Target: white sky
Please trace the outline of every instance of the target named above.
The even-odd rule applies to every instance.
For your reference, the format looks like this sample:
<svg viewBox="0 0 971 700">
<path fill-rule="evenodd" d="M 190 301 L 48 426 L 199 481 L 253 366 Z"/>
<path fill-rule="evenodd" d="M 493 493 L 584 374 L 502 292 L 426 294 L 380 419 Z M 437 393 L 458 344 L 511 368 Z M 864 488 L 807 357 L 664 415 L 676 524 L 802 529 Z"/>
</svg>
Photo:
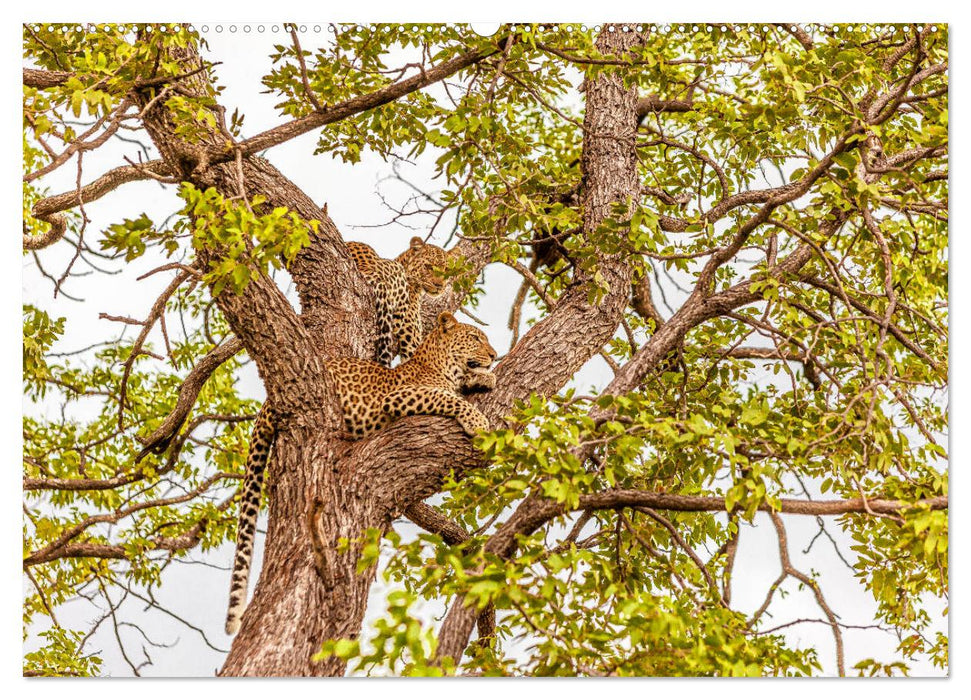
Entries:
<svg viewBox="0 0 971 700">
<path fill-rule="evenodd" d="M 326 156 L 311 157 L 317 135 L 310 134 L 271 150 L 269 159 L 318 203 L 328 202 L 329 213 L 347 239 L 368 241 L 384 254 L 395 254 L 414 233 L 398 226 L 380 230 L 355 227 L 385 222 L 390 216 L 374 193 L 377 180 L 390 173 L 390 166 L 371 156 L 356 166 L 347 166 Z M 77 348 L 117 333 L 119 325 L 96 319 L 99 312 L 141 317 L 169 278 L 164 273 L 139 284 L 134 279 L 155 265 L 141 260 L 117 277 L 91 284 L 92 278 L 79 279 L 67 288 L 87 298 L 84 304 L 50 300 L 50 283 L 37 275 L 30 257 L 23 257 L 23 301 L 38 299 L 50 313 L 68 316 L 67 349 Z M 274 36 L 224 32 L 206 34 L 215 59 L 223 62 L 216 70 L 226 90 L 221 100 L 230 113 L 237 105 L 246 115 L 244 134 L 252 134 L 280 122 L 273 109 L 274 96 L 262 95 L 259 79 L 270 67 L 266 57 Z M 189 565 L 171 568 L 161 592 L 174 610 L 202 628 L 217 647 L 228 648 L 229 639 L 221 632 L 228 588 L 228 571 Z M 764 516 L 757 516 L 756 527 L 743 530 L 732 605 L 749 611 L 759 607 L 768 585 L 779 574 L 775 535 Z M 152 637 L 168 643 L 178 636 L 181 642 L 171 650 L 154 650 L 151 674 L 211 675 L 223 658 L 206 647 L 194 632 L 155 613 L 146 618 Z M 828 542 L 819 541 L 813 549 L 812 567 L 822 572 L 829 605 L 849 624 L 870 624 L 872 601 L 835 557 Z M 152 182 L 125 185 L 123 195 L 110 196 L 88 206 L 90 238 L 103 226 L 125 216 L 169 212 L 179 204 L 173 194 L 158 196 L 163 191 Z M 492 266 L 486 273 L 488 297 L 475 313 L 489 324 L 486 329 L 501 354 L 509 345 L 505 325 L 508 302 L 520 282 L 514 272 Z M 873 657 L 887 661 L 892 655 L 894 640 L 884 633 L 845 631 L 847 669 L 859 658 Z M 789 636 L 797 645 L 815 646 L 825 669 L 834 670 L 832 634 L 826 625 L 816 624 L 793 627 Z M 787 518 L 793 564 L 805 570 L 809 566 L 801 551 L 817 529 L 812 518 Z M 794 593 L 775 608 L 777 621 L 822 616 L 808 592 Z M 127 670 L 108 638 L 101 642 L 106 670 L 123 676 Z M 86 158 L 86 172 L 93 175 L 117 163 L 116 156 L 99 164 L 100 153 Z M 206 556 L 208 562 L 229 565 L 231 546 Z M 580 381 L 599 384 L 605 377 L 602 368 L 590 367 Z M 242 387 L 253 396 L 263 395 L 258 379 L 251 372 Z M 965 347 L 963 326 L 953 321 L 952 348 Z M 64 265 L 48 250 L 42 260 L 49 271 L 59 271 Z M 19 442 L 14 409 L 9 428 L 7 445 Z M 955 277 L 951 298 L 959 298 L 968 286 Z M 69 606 L 58 612 L 64 625 L 71 626 Z M 958 242 L 952 238 L 954 265 L 961 259 Z M 953 108 L 961 115 L 960 92 L 955 90 Z M 80 624 L 94 613 L 77 611 Z M 12 27 L 15 46 L 19 47 L 19 27 Z M 960 674 L 957 658 L 952 656 L 952 673 Z M 73 185 L 73 172 L 64 187 L 53 187 L 57 192 Z M 307 34 L 300 39 L 307 49 L 313 45 Z M 915 675 L 936 670 L 914 666 Z M 19 642 L 8 656 L 19 658 Z M 19 157 L 14 154 L 6 162 L 19 165 Z M 21 186 L 12 183 L 7 192 L 17 192 Z M 770 17 L 775 13 L 764 11 L 757 19 Z M 282 43 L 287 38 L 281 31 L 275 38 Z M 19 503 L 13 502 L 11 510 L 19 514 Z M 17 358 L 15 345 L 9 350 L 11 358 Z M 414 13 L 400 18 L 415 21 Z M 386 196 L 395 192 L 385 185 Z"/>
</svg>

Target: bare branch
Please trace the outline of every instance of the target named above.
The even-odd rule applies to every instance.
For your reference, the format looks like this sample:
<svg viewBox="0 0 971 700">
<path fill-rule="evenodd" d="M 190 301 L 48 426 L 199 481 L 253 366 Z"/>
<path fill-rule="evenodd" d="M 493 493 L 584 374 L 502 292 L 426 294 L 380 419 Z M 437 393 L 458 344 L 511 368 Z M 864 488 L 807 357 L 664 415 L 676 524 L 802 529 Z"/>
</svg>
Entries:
<svg viewBox="0 0 971 700">
<path fill-rule="evenodd" d="M 829 621 L 835 639 L 838 674 L 845 677 L 845 666 L 842 634 L 835 615 L 827 603 L 817 582 L 793 567 L 788 553 L 787 538 L 785 529 L 781 519 L 774 511 L 770 516 L 777 531 L 780 557 L 784 575 L 793 576 L 812 590 L 820 607 Z M 866 499 L 861 499 L 866 507 Z"/>
<path fill-rule="evenodd" d="M 98 199 L 125 183 L 138 180 L 153 178 L 165 178 L 170 174 L 164 162 L 159 159 L 142 164 L 123 166 L 113 169 L 92 182 L 78 189 L 44 198 L 34 205 L 31 212 L 34 218 L 49 224 L 51 228 L 42 236 L 29 236 L 25 230 L 22 247 L 27 250 L 36 250 L 47 247 L 61 238 L 66 231 L 67 219 L 61 212 Z"/>
<path fill-rule="evenodd" d="M 127 388 L 127 383 L 135 361 L 141 355 L 148 354 L 142 347 L 149 333 L 154 326 L 155 322 L 163 316 L 168 300 L 182 284 L 193 275 L 183 270 L 177 275 L 156 300 L 146 319 L 142 324 L 143 328 L 133 344 L 129 355 L 124 364 L 124 368 L 120 384 L 118 404 L 118 419 L 119 429 L 123 428 L 123 419 Z M 195 286 L 195 280 L 191 285 Z"/>
<path fill-rule="evenodd" d="M 23 68 L 23 86 L 28 87 L 42 89 L 59 86 L 75 74 L 67 71 L 52 71 L 37 69 Z"/>
<path fill-rule="evenodd" d="M 165 451 L 183 423 L 194 405 L 199 393 L 207 380 L 217 368 L 244 348 L 242 343 L 237 337 L 231 337 L 212 350 L 196 364 L 183 381 L 175 407 L 152 434 L 144 438 L 139 438 L 144 447 L 136 459 L 136 464 L 150 452 L 157 454 Z"/>
<path fill-rule="evenodd" d="M 296 25 L 290 25 L 290 33 L 294 48 L 294 51 L 299 62 L 301 79 L 305 94 L 317 112 L 321 111 L 322 107 L 318 100 L 309 83 L 307 68 L 302 49 L 296 29 Z"/>
</svg>

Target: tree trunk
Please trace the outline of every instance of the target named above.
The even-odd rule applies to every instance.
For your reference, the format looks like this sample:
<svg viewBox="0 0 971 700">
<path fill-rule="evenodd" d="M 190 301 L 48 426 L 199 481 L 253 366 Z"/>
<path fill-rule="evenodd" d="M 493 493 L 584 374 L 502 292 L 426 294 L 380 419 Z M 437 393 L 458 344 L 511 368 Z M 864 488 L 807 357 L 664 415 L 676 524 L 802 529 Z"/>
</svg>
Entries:
<svg viewBox="0 0 971 700">
<path fill-rule="evenodd" d="M 320 664 L 310 661 L 324 639 L 356 635 L 363 617 L 373 570 L 358 576 L 355 570 L 361 547 L 353 545 L 343 554 L 337 554 L 338 538 L 345 537 L 353 544 L 367 527 L 383 526 L 382 519 L 367 502 L 344 489 L 332 439 L 309 421 L 300 421 L 303 425 L 286 430 L 277 436 L 266 489 L 270 510 L 263 563 L 255 593 L 244 616 L 243 623 L 220 675 L 283 676 L 341 675 L 344 663 L 334 657 Z M 311 514 L 319 514 L 320 550 L 330 554 L 322 571 L 331 580 L 327 581 L 316 568 L 311 533 Z"/>
<path fill-rule="evenodd" d="M 181 139 L 162 100 L 146 111 L 144 122 L 169 171 L 200 188 L 213 187 L 226 197 L 263 195 L 270 207 L 285 206 L 304 218 L 321 221 L 319 231 L 288 266 L 302 302 L 299 316 L 273 281 L 258 275 L 238 294 L 227 290 L 215 297 L 220 309 L 258 367 L 270 403 L 281 417 L 267 473 L 268 529 L 258 583 L 220 675 L 303 676 L 342 675 L 345 665 L 339 660 L 311 661 L 324 640 L 358 636 L 375 571 L 356 572 L 364 534 L 369 528 L 384 531 L 411 505 L 437 493 L 446 475 L 484 466 L 465 434 L 453 420 L 422 415 L 401 420 L 370 438 L 353 443 L 342 440 L 339 409 L 326 379 L 322 359 L 335 356 L 372 357 L 375 328 L 372 295 L 350 260 L 338 230 L 324 212 L 266 160 L 235 150 L 226 132 L 215 128 L 190 143 Z M 616 331 L 629 297 L 630 268 L 620 256 L 603 256 L 599 268 L 607 290 L 599 304 L 589 303 L 589 279 L 580 273 L 549 315 L 529 331 L 496 369 L 499 385 L 494 392 L 473 400 L 494 423 L 511 409 L 514 401 L 535 393 L 545 397 L 557 392 Z M 583 149 L 585 233 L 591 234 L 614 202 L 628 202 L 637 192 L 635 165 L 636 92 L 609 73 L 588 84 L 588 109 Z M 618 53 L 637 40 L 636 32 L 617 29 L 601 38 L 601 50 Z M 212 94 L 204 71 L 181 81 L 181 89 L 199 94 Z M 486 251 L 463 242 L 459 247 L 477 271 L 489 260 Z M 193 49 L 173 49 L 188 74 L 200 64 Z M 462 299 L 448 293 L 434 303 L 434 311 L 456 310 Z M 217 251 L 198 250 L 199 261 L 205 266 Z M 156 93 L 147 92 L 140 101 L 146 106 Z"/>
<path fill-rule="evenodd" d="M 631 269 L 624 255 L 599 255 L 596 266 L 607 288 L 599 304 L 590 303 L 588 279 L 579 273 L 571 288 L 562 294 L 552 312 L 528 332 L 497 368 L 497 388 L 483 400 L 485 413 L 505 414 L 523 389 L 545 397 L 560 389 L 590 357 L 608 341 L 617 329 L 630 296 Z M 581 202 L 583 209 L 583 234 L 593 239 L 597 229 L 610 215 L 613 204 L 634 204 L 639 190 L 636 153 L 637 105 L 636 88 L 624 86 L 621 76 L 615 73 L 603 73 L 585 83 L 586 106 L 583 133 Z M 457 664 L 462 658 L 476 619 L 475 610 L 459 601 L 448 612 L 439 637 L 438 657 L 451 657 Z M 525 500 L 486 545 L 488 550 L 501 556 L 510 555 L 516 534 L 530 534 L 529 524 L 521 528 L 520 521 L 542 523 L 552 503 L 530 498 Z M 606 25 L 596 41 L 597 48 L 604 54 L 622 55 L 643 39 L 633 25 Z"/>
<path fill-rule="evenodd" d="M 213 187 L 225 196 L 262 194 L 270 207 L 284 206 L 305 218 L 321 221 L 319 232 L 289 267 L 302 302 L 299 318 L 275 283 L 258 276 L 239 295 L 225 290 L 215 301 L 256 363 L 270 401 L 281 416 L 267 475 L 267 494 L 270 508 L 263 566 L 257 586 L 221 675 L 311 676 L 343 674 L 343 663 L 336 659 L 316 664 L 310 659 L 325 639 L 357 635 L 374 572 L 355 573 L 361 549 L 358 540 L 367 528 L 388 528 L 390 512 L 351 483 L 343 463 L 348 446 L 338 438 L 342 426 L 339 409 L 327 385 L 322 359 L 337 355 L 372 356 L 374 321 L 372 296 L 346 254 L 341 237 L 327 215 L 266 160 L 252 155 L 236 160 L 224 134 L 214 129 L 192 144 L 179 138 L 164 103 L 158 102 L 145 114 L 145 126 L 171 171 L 200 188 Z M 199 95 L 212 91 L 204 72 L 182 81 L 182 87 Z M 317 515 L 321 561 L 328 566 L 316 566 L 307 515 Z M 199 65 L 199 56 L 191 49 L 173 51 L 188 73 Z M 337 554 L 341 537 L 352 543 L 347 552 Z M 199 261 L 207 264 L 214 251 L 199 250 Z M 144 105 L 155 95 L 144 94 Z"/>
</svg>

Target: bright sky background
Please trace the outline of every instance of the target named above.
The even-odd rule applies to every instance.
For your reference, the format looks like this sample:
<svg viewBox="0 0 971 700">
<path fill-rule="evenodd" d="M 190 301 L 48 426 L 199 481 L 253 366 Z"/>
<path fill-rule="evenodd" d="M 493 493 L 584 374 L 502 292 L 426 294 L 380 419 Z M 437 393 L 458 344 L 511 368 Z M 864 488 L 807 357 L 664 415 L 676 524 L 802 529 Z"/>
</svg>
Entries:
<svg viewBox="0 0 971 700">
<path fill-rule="evenodd" d="M 393 214 L 383 207 L 376 189 L 391 201 L 403 202 L 404 190 L 398 183 L 378 182 L 391 173 L 391 165 L 368 155 L 359 165 L 347 166 L 326 156 L 311 157 L 317 134 L 311 133 L 271 150 L 267 155 L 273 164 L 319 203 L 327 202 L 329 213 L 346 239 L 367 241 L 384 255 L 393 255 L 403 249 L 411 235 L 424 235 L 399 226 L 362 228 L 387 222 Z M 40 278 L 29 255 L 21 264 L 23 301 L 37 300 L 50 314 L 68 316 L 67 340 L 59 349 L 76 349 L 118 333 L 118 324 L 98 320 L 98 312 L 140 318 L 171 277 L 163 273 L 141 283 L 134 279 L 156 265 L 153 261 L 137 261 L 115 278 L 82 278 L 68 284 L 67 291 L 86 297 L 83 305 L 65 300 L 50 301 L 51 282 Z M 220 100 L 230 114 L 236 106 L 245 114 L 244 135 L 250 135 L 282 121 L 273 108 L 274 96 L 261 94 L 260 77 L 268 71 L 272 43 L 290 40 L 282 31 L 274 35 L 269 21 L 263 34 L 230 31 L 226 21 L 220 34 L 212 21 L 206 34 L 224 92 Z M 213 646 L 227 650 L 230 640 L 222 631 L 229 586 L 229 570 L 200 565 L 170 566 L 160 598 L 172 610 L 202 628 Z M 765 515 L 759 515 L 755 527 L 743 530 L 733 593 L 733 606 L 748 611 L 756 609 L 779 571 L 775 535 Z M 151 651 L 156 664 L 146 671 L 152 675 L 211 675 L 221 663 L 223 655 L 209 648 L 197 633 L 157 612 L 145 614 L 145 628 L 156 641 L 180 641 L 173 649 Z M 822 538 L 814 546 L 811 566 L 822 573 L 829 605 L 849 624 L 871 624 L 873 602 L 834 555 L 832 546 Z M 126 184 L 119 192 L 88 206 L 90 236 L 123 216 L 168 214 L 179 205 L 175 194 L 151 182 Z M 501 355 L 509 346 L 506 322 L 509 301 L 520 283 L 516 273 L 493 265 L 486 272 L 487 295 L 475 314 L 488 324 L 485 329 Z M 864 656 L 887 660 L 893 655 L 894 639 L 882 632 L 845 630 L 847 669 Z M 825 669 L 835 669 L 832 634 L 825 624 L 809 624 L 791 628 L 790 639 L 800 646 L 815 646 Z M 793 594 L 773 606 L 778 623 L 802 617 L 822 618 L 808 591 L 796 592 L 791 580 L 785 586 Z M 794 566 L 808 570 L 810 561 L 800 553 L 818 529 L 812 517 L 786 517 Z M 105 634 L 89 648 L 101 648 L 105 671 L 124 676 L 128 671 L 112 639 Z M 117 152 L 89 154 L 85 161 L 86 180 L 119 163 Z M 95 614 L 90 606 L 78 604 L 58 610 L 63 625 L 80 627 Z M 587 367 L 578 379 L 580 386 L 602 383 L 608 376 L 599 360 Z M 44 251 L 43 264 L 56 275 L 63 267 L 67 245 L 61 251 Z M 251 368 L 244 375 L 242 390 L 255 397 L 262 397 L 262 386 Z M 231 545 L 203 557 L 207 563 L 227 567 L 233 552 Z M 314 47 L 314 24 L 326 28 L 323 20 L 310 20 L 301 41 L 307 49 Z M 19 445 L 15 409 L 11 407 L 7 445 Z M 406 175 L 417 183 L 428 180 L 428 159 Z M 56 192 L 73 186 L 73 167 L 61 168 L 65 186 L 51 185 Z M 17 56 L 7 59 L 19 64 L 20 27 L 10 25 Z M 19 532 L 20 506 L 14 499 L 9 509 L 17 514 L 13 532 Z M 79 16 L 83 20 L 132 18 L 110 12 L 107 17 Z M 959 340 L 960 328 L 954 323 L 953 347 L 969 347 Z M 929 666 L 913 666 L 914 675 L 938 672 Z M 398 11 L 396 19 L 413 20 L 427 18 Z M 16 366 L 16 344 L 11 342 L 9 366 Z M 953 296 L 968 285 L 954 278 Z M 7 656 L 20 657 L 19 639 Z M 14 151 L 6 162 L 19 166 L 19 157 Z M 15 284 L 17 273 L 11 269 L 5 280 Z M 776 11 L 763 11 L 757 19 L 772 18 Z M 19 192 L 20 184 L 11 182 L 7 192 Z M 238 9 L 223 16 L 245 16 Z M 251 589 L 260 566 L 257 558 Z M 257 551 L 260 556 L 262 536 L 257 537 Z M 375 586 L 373 595 L 380 596 L 382 586 Z M 510 10 L 496 18 L 513 17 Z M 624 19 L 648 19 L 627 14 Z M 196 551 L 189 558 L 204 560 Z M 17 464 L 15 452 L 7 463 Z M 955 569 L 954 580 L 960 579 L 960 569 Z M 953 655 L 952 669 L 960 670 Z M 297 16 L 314 17 L 306 10 Z M 706 18 L 721 19 L 712 11 Z M 15 374 L 12 388 L 21 383 Z M 441 614 L 430 606 L 426 613 Z"/>
</svg>

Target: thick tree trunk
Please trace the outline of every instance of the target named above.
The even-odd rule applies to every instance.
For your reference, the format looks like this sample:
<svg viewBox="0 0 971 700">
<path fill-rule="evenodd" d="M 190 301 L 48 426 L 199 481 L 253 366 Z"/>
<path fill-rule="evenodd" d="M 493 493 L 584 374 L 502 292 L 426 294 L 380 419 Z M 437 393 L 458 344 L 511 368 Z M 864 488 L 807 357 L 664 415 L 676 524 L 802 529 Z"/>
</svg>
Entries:
<svg viewBox="0 0 971 700">
<path fill-rule="evenodd" d="M 361 499 L 355 498 L 342 487 L 340 470 L 335 467 L 334 441 L 312 424 L 291 427 L 277 437 L 266 490 L 271 507 L 262 568 L 256 590 L 243 619 L 243 623 L 220 675 L 279 676 L 340 675 L 344 667 L 337 658 L 317 665 L 310 660 L 324 639 L 356 635 L 362 619 L 373 574 L 358 576 L 355 569 L 360 547 L 353 546 L 344 554 L 337 555 L 337 539 L 342 535 L 353 543 L 367 526 L 377 526 L 380 520 Z M 325 540 L 321 543 L 332 555 L 329 565 L 329 581 L 325 581 L 315 566 L 309 514 L 319 513 Z"/>
<path fill-rule="evenodd" d="M 264 159 L 235 152 L 225 132 L 216 129 L 190 144 L 179 138 L 163 102 L 158 102 L 145 114 L 145 125 L 170 171 L 201 188 L 214 187 L 225 196 L 263 194 L 269 206 L 285 206 L 307 219 L 322 221 L 320 231 L 289 266 L 302 303 L 299 316 L 273 282 L 258 276 L 239 294 L 224 290 L 215 300 L 260 371 L 269 399 L 281 417 L 267 475 L 269 511 L 264 557 L 256 589 L 220 675 L 313 676 L 343 674 L 345 665 L 338 660 L 311 661 L 325 639 L 358 636 L 374 571 L 357 574 L 363 536 L 368 529 L 386 530 L 410 505 L 437 493 L 446 474 L 484 466 L 456 421 L 420 416 L 401 420 L 367 440 L 349 444 L 340 437 L 339 410 L 327 384 L 322 363 L 327 356 L 373 356 L 374 321 L 372 296 L 347 256 L 340 234 L 325 213 Z M 629 296 L 630 270 L 623 258 L 604 256 L 598 267 L 608 290 L 599 304 L 590 304 L 588 280 L 581 273 L 550 314 L 530 330 L 496 370 L 500 386 L 477 403 L 493 422 L 508 412 L 514 401 L 535 392 L 546 397 L 558 390 L 615 333 Z M 584 137 L 584 197 L 586 233 L 592 233 L 614 202 L 626 202 L 637 193 L 635 161 L 636 93 L 610 74 L 588 85 L 588 125 Z M 635 33 L 618 30 L 602 41 L 602 50 L 617 52 L 637 40 Z M 202 95 L 212 91 L 203 72 L 182 81 L 182 88 Z M 477 270 L 488 261 L 486 251 L 465 244 L 463 249 Z M 174 53 L 188 73 L 198 66 L 199 56 L 189 49 Z M 435 310 L 454 310 L 462 300 L 454 294 L 438 299 Z M 216 251 L 200 250 L 199 259 L 204 264 Z M 339 552 L 342 539 L 351 545 Z"/>
<path fill-rule="evenodd" d="M 445 476 L 487 466 L 454 420 L 422 416 L 403 419 L 365 440 L 349 443 L 342 438 L 340 412 L 326 378 L 324 359 L 337 356 L 373 357 L 374 298 L 348 257 L 341 235 L 326 213 L 255 151 L 393 100 L 483 59 L 492 52 L 468 53 L 373 92 L 278 126 L 239 145 L 225 129 L 197 121 L 191 142 L 180 136 L 176 119 L 159 92 L 216 97 L 194 48 L 170 49 L 169 57 L 185 69 L 176 87 L 153 79 L 136 99 L 144 109 L 144 125 L 162 156 L 151 164 L 119 168 L 81 189 L 45 200 L 51 209 L 35 208 L 36 217 L 56 224 L 63 209 L 144 174 L 175 176 L 202 188 L 212 187 L 228 198 L 264 196 L 271 207 L 281 206 L 320 223 L 319 231 L 288 265 L 300 298 L 299 314 L 272 280 L 258 275 L 240 294 L 224 290 L 215 300 L 239 340 L 256 363 L 279 422 L 267 476 L 269 516 L 263 563 L 256 589 L 220 675 L 311 676 L 344 674 L 341 660 L 311 661 L 325 639 L 358 637 L 375 571 L 356 571 L 366 530 L 387 531 L 395 518 L 438 491 Z M 520 398 L 553 395 L 614 335 L 630 300 L 631 267 L 625 255 L 599 253 L 588 272 L 578 269 L 550 312 L 527 332 L 496 369 L 497 388 L 474 401 L 494 425 Z M 592 240 L 615 204 L 634 204 L 641 190 L 637 171 L 636 126 L 647 108 L 617 70 L 603 70 L 586 82 L 581 171 L 582 235 Z M 656 331 L 616 373 L 604 394 L 631 392 L 699 324 L 761 299 L 750 278 L 718 292 L 712 282 L 716 270 L 740 249 L 749 233 L 781 205 L 803 195 L 862 127 L 857 124 L 801 183 L 787 185 L 770 198 L 757 196 L 747 202 L 763 205 L 709 261 L 694 292 L 667 321 L 648 312 L 649 298 L 635 299 L 638 308 L 659 323 Z M 505 558 L 515 551 L 518 535 L 531 533 L 564 508 L 548 499 L 527 497 L 487 540 L 486 551 Z M 689 511 L 723 508 L 723 501 L 635 491 L 610 490 L 581 498 L 581 509 L 640 505 Z M 471 636 L 477 613 L 458 600 L 449 611 L 440 634 L 438 654 L 460 660 Z M 604 54 L 623 55 L 641 40 L 633 25 L 606 25 L 596 44 Z M 772 278 L 796 277 L 815 253 L 815 243 L 804 242 L 769 266 Z M 831 512 L 889 512 L 902 506 L 891 501 L 862 501 L 818 506 Z M 475 272 L 490 260 L 489 248 L 466 239 L 458 245 Z M 450 291 L 423 307 L 426 323 L 441 311 L 454 311 L 463 299 Z M 56 85 L 68 77 L 25 69 L 24 84 Z M 837 210 L 819 224 L 824 238 L 838 231 L 850 213 Z M 726 194 L 718 219 L 752 193 Z M 201 248 L 196 257 L 202 268 L 217 258 L 219 251 Z M 664 217 L 663 229 L 682 232 L 686 222 Z M 590 301 L 595 266 L 601 297 Z M 582 462 L 594 449 L 589 445 L 574 452 Z M 593 420 L 607 419 L 610 409 L 591 411 Z M 783 510 L 796 513 L 797 502 L 783 502 Z M 670 103 L 667 111 L 682 111 L 687 103 Z M 222 123 L 222 111 L 212 108 L 217 123 Z"/>
<path fill-rule="evenodd" d="M 321 221 L 319 232 L 290 267 L 302 303 L 299 317 L 274 282 L 262 276 L 252 281 L 239 296 L 227 290 L 217 297 L 217 304 L 259 368 L 269 399 L 282 417 L 266 479 L 270 508 L 263 566 L 256 590 L 221 674 L 283 676 L 340 675 L 344 666 L 338 659 L 316 664 L 311 659 L 324 639 L 357 636 L 374 572 L 358 575 L 359 539 L 368 527 L 387 528 L 391 514 L 378 498 L 366 498 L 352 482 L 346 464 L 349 446 L 340 439 L 341 415 L 327 384 L 322 360 L 335 355 L 372 355 L 374 318 L 371 294 L 347 257 L 342 239 L 328 216 L 265 159 L 253 156 L 236 159 L 224 134 L 216 130 L 191 143 L 179 139 L 164 104 L 159 102 L 145 114 L 145 126 L 170 169 L 200 188 L 215 187 L 223 196 L 263 195 L 270 206 L 284 206 L 305 218 Z M 182 88 L 198 94 L 208 94 L 211 88 L 203 72 L 182 82 Z M 315 560 L 308 515 L 316 515 L 319 547 L 328 556 Z M 199 56 L 188 49 L 175 54 L 189 72 L 199 65 Z M 353 546 L 338 555 L 338 541 L 345 537 Z M 204 265 L 213 253 L 203 249 L 197 254 Z M 145 104 L 154 96 L 146 93 Z"/>
</svg>

